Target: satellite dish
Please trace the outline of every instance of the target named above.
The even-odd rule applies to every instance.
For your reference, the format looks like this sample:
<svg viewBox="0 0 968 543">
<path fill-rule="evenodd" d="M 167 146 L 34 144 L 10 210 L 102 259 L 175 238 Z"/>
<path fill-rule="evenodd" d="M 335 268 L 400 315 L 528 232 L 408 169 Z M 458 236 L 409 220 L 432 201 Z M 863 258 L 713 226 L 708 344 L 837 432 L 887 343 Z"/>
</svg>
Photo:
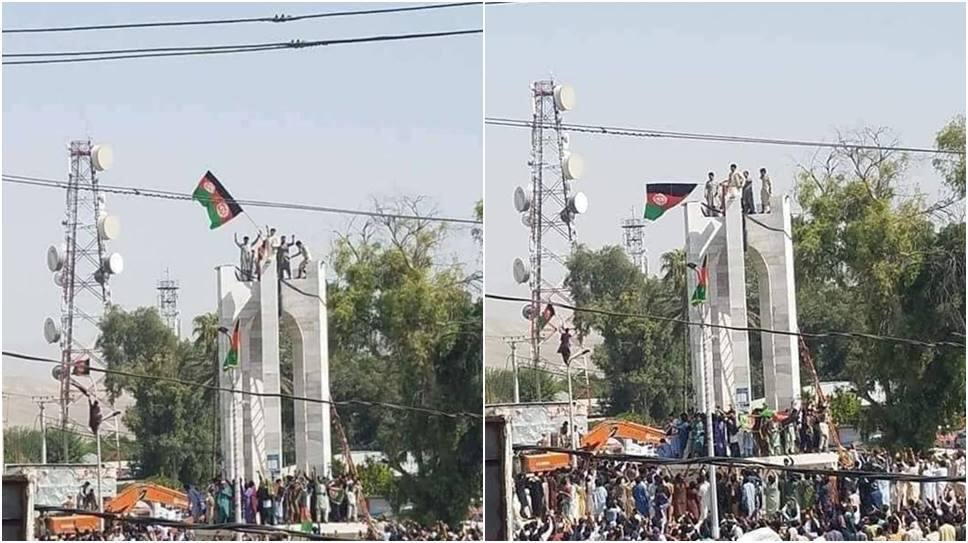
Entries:
<svg viewBox="0 0 968 543">
<path fill-rule="evenodd" d="M 521 283 L 526 283 L 530 277 L 530 270 L 528 265 L 519 258 L 516 258 L 513 263 L 513 276 L 516 282 Z"/>
<path fill-rule="evenodd" d="M 567 224 L 571 222 L 574 217 L 574 213 L 567 207 L 562 209 L 559 216 L 563 222 Z"/>
<path fill-rule="evenodd" d="M 116 239 L 120 236 L 121 227 L 120 220 L 117 216 L 105 214 L 98 220 L 98 232 L 103 239 L 111 240 Z"/>
<path fill-rule="evenodd" d="M 52 368 L 51 373 L 54 379 L 59 381 L 61 379 L 61 375 L 64 368 L 62 365 L 57 365 Z"/>
<path fill-rule="evenodd" d="M 52 272 L 56 272 L 62 269 L 66 254 L 66 246 L 62 244 L 59 246 L 52 245 L 48 247 L 46 258 L 48 268 Z"/>
<path fill-rule="evenodd" d="M 91 151 L 91 159 L 94 166 L 98 171 L 104 171 L 109 169 L 113 164 L 113 152 L 110 146 L 106 144 L 96 144 Z"/>
<path fill-rule="evenodd" d="M 44 322 L 44 336 L 46 341 L 51 344 L 56 343 L 60 340 L 61 334 L 60 326 L 51 317 L 47 317 Z"/>
<path fill-rule="evenodd" d="M 530 197 L 522 187 L 519 186 L 514 189 L 514 205 L 517 211 L 522 212 L 527 211 L 530 207 Z"/>
<path fill-rule="evenodd" d="M 103 271 L 109 274 L 120 274 L 124 268 L 123 257 L 118 253 L 113 253 L 104 258 L 103 267 Z"/>
<path fill-rule="evenodd" d="M 106 276 L 103 270 L 99 269 L 94 272 L 93 276 L 95 280 L 98 284 L 104 284 L 106 280 Z"/>
<path fill-rule="evenodd" d="M 529 304 L 522 307 L 522 314 L 523 318 L 530 321 L 533 317 L 533 313 L 532 306 Z"/>
<path fill-rule="evenodd" d="M 576 214 L 582 214 L 586 212 L 588 208 L 588 200 L 586 196 L 582 192 L 578 192 L 569 199 L 569 209 Z"/>
<path fill-rule="evenodd" d="M 571 86 L 567 85 L 559 85 L 555 87 L 553 92 L 555 105 L 559 111 L 568 111 L 574 109 L 576 102 L 575 92 Z"/>
<path fill-rule="evenodd" d="M 529 228 L 533 225 L 532 224 L 531 214 L 526 212 L 521 214 L 521 221 L 523 225 Z"/>
<path fill-rule="evenodd" d="M 53 274 L 52 278 L 55 285 L 59 287 L 63 287 L 64 285 L 64 276 L 62 272 L 57 272 Z"/>
<path fill-rule="evenodd" d="M 584 167 L 583 159 L 578 155 L 574 153 L 568 153 L 562 161 L 562 169 L 565 179 L 572 180 L 580 179 L 583 173 Z"/>
</svg>

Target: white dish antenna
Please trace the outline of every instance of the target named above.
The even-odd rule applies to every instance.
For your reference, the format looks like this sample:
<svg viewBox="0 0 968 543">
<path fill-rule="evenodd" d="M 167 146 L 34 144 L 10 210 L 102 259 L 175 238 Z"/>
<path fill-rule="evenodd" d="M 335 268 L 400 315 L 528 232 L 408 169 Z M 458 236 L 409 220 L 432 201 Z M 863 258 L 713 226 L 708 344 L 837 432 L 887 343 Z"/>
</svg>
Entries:
<svg viewBox="0 0 968 543">
<path fill-rule="evenodd" d="M 575 108 L 576 101 L 575 92 L 571 86 L 567 85 L 557 85 L 554 89 L 554 100 L 556 108 L 560 111 L 569 111 Z"/>
<path fill-rule="evenodd" d="M 528 320 L 532 320 L 533 316 L 532 306 L 529 304 L 522 307 L 522 312 L 521 312 L 524 319 Z"/>
<path fill-rule="evenodd" d="M 521 221 L 524 226 L 529 228 L 533 225 L 532 224 L 531 214 L 526 212 L 521 214 Z"/>
<path fill-rule="evenodd" d="M 529 209 L 531 204 L 530 197 L 527 193 L 522 187 L 519 186 L 514 189 L 514 206 L 518 212 L 524 212 Z"/>
<path fill-rule="evenodd" d="M 102 270 L 110 274 L 120 274 L 124 268 L 124 264 L 122 256 L 118 253 L 113 253 L 104 258 Z"/>
<path fill-rule="evenodd" d="M 103 239 L 110 240 L 116 239 L 120 236 L 121 230 L 121 225 L 120 220 L 117 216 L 105 214 L 98 220 L 98 232 Z"/>
<path fill-rule="evenodd" d="M 63 287 L 64 285 L 64 277 L 63 272 L 57 272 L 53 274 L 52 278 L 55 285 L 59 287 Z"/>
<path fill-rule="evenodd" d="M 519 258 L 516 258 L 513 263 L 513 277 L 517 283 L 527 283 L 530 277 L 530 270 L 528 264 L 527 264 Z"/>
<path fill-rule="evenodd" d="M 576 192 L 569 200 L 569 209 L 576 214 L 582 214 L 586 212 L 588 208 L 588 198 L 581 192 Z"/>
<path fill-rule="evenodd" d="M 584 162 L 580 155 L 573 153 L 568 153 L 562 161 L 562 169 L 565 179 L 572 180 L 576 180 L 581 178 L 584 170 Z"/>
<path fill-rule="evenodd" d="M 66 246 L 62 244 L 59 246 L 52 245 L 48 247 L 46 258 L 48 268 L 52 272 L 57 272 L 62 269 L 66 255 Z"/>
<path fill-rule="evenodd" d="M 91 151 L 91 160 L 96 170 L 103 171 L 110 169 L 113 164 L 113 151 L 109 145 L 105 144 L 96 144 Z"/>
<path fill-rule="evenodd" d="M 61 333 L 60 326 L 51 317 L 47 317 L 44 322 L 44 337 L 47 342 L 51 344 L 57 343 L 61 337 Z"/>
</svg>

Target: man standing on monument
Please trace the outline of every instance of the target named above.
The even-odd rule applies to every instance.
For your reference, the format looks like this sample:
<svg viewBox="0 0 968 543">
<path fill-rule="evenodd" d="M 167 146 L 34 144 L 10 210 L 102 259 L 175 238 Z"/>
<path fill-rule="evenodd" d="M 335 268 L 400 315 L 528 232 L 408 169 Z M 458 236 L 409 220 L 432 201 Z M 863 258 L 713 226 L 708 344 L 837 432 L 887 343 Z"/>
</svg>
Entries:
<svg viewBox="0 0 968 543">
<path fill-rule="evenodd" d="M 286 279 L 291 279 L 290 255 L 289 252 L 294 243 L 291 238 L 289 242 L 286 241 L 286 236 L 282 236 L 279 244 L 275 247 L 277 270 L 277 274 L 280 280 L 285 275 Z"/>
<path fill-rule="evenodd" d="M 743 179 L 741 175 L 737 170 L 737 165 L 734 163 L 730 165 L 730 173 L 728 179 L 722 182 L 722 192 L 721 196 L 722 200 L 722 209 L 725 214 L 728 199 L 729 201 L 740 195 L 743 185 Z"/>
<path fill-rule="evenodd" d="M 706 215 L 709 216 L 715 216 L 717 213 L 717 195 L 718 187 L 715 181 L 715 176 L 714 172 L 709 172 L 707 181 L 705 187 Z"/>
<path fill-rule="evenodd" d="M 761 191 L 761 213 L 770 213 L 771 209 L 770 201 L 772 196 L 772 182 L 765 167 L 760 169 Z"/>
<path fill-rule="evenodd" d="M 744 214 L 755 214 L 755 207 L 753 193 L 753 181 L 750 177 L 750 173 L 748 170 L 744 170 L 743 175 L 742 200 L 742 208 Z"/>
<path fill-rule="evenodd" d="M 240 242 L 236 233 L 234 238 L 235 244 L 240 248 L 240 272 L 242 281 L 252 281 L 252 271 L 254 264 L 254 247 L 256 247 L 261 239 L 262 234 L 260 231 L 258 237 L 250 245 L 249 240 L 249 236 L 244 236 Z"/>
<path fill-rule="evenodd" d="M 298 254 L 302 259 L 297 270 L 296 278 L 299 279 L 307 277 L 308 265 L 312 257 L 305 244 L 300 240 L 295 242 L 298 252 Z"/>
</svg>

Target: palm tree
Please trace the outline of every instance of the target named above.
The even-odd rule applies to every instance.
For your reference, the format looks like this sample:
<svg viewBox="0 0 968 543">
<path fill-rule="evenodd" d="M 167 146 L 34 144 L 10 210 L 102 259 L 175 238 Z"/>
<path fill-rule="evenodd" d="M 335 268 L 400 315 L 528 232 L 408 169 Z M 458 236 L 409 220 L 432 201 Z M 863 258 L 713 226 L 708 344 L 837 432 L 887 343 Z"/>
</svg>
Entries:
<svg viewBox="0 0 968 543">
<path fill-rule="evenodd" d="M 661 268 L 663 281 L 667 283 L 674 292 L 682 292 L 686 287 L 686 260 L 684 250 L 680 249 L 675 249 L 665 253 L 661 257 Z"/>
<path fill-rule="evenodd" d="M 185 369 L 191 380 L 211 386 L 218 386 L 219 365 L 217 344 L 219 332 L 219 319 L 215 313 L 211 312 L 196 316 L 193 320 L 194 353 L 187 362 Z M 206 388 L 203 393 L 206 400 L 211 400 L 213 406 L 212 441 L 212 468 L 214 476 L 217 469 L 217 458 L 216 454 L 217 446 L 219 413 L 218 406 L 218 394 L 210 388 Z"/>
</svg>

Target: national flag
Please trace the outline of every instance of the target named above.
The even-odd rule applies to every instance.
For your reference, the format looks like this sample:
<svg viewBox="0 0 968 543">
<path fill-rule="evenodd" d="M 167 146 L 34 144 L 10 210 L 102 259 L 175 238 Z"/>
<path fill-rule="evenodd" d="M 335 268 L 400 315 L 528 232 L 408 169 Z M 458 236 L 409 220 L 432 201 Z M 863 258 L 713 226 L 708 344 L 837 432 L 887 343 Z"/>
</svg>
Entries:
<svg viewBox="0 0 968 543">
<path fill-rule="evenodd" d="M 703 303 L 707 301 L 708 281 L 707 256 L 704 255 L 701 266 L 698 266 L 694 263 L 688 263 L 687 266 L 695 271 L 697 275 L 697 284 L 693 292 L 691 299 L 691 304 L 695 305 Z"/>
<path fill-rule="evenodd" d="M 90 358 L 80 358 L 75 360 L 73 365 L 72 374 L 76 376 L 83 376 L 90 375 Z"/>
<path fill-rule="evenodd" d="M 243 212 L 241 207 L 231 196 L 215 176 L 208 170 L 201 179 L 192 195 L 192 199 L 197 200 L 207 211 L 210 221 L 210 229 L 218 228 Z"/>
<path fill-rule="evenodd" d="M 543 329 L 550 321 L 555 315 L 555 309 L 553 305 L 549 303 L 542 312 L 539 318 L 539 330 Z"/>
<path fill-rule="evenodd" d="M 655 221 L 668 210 L 682 202 L 693 191 L 697 184 L 677 183 L 664 183 L 660 184 L 646 184 L 646 201 L 644 211 L 644 218 L 650 220 Z"/>
<path fill-rule="evenodd" d="M 239 365 L 239 355 L 241 342 L 239 326 L 240 322 L 236 321 L 231 338 L 229 353 L 227 354 L 223 363 L 223 370 L 227 370 L 233 368 L 237 368 Z"/>
</svg>

